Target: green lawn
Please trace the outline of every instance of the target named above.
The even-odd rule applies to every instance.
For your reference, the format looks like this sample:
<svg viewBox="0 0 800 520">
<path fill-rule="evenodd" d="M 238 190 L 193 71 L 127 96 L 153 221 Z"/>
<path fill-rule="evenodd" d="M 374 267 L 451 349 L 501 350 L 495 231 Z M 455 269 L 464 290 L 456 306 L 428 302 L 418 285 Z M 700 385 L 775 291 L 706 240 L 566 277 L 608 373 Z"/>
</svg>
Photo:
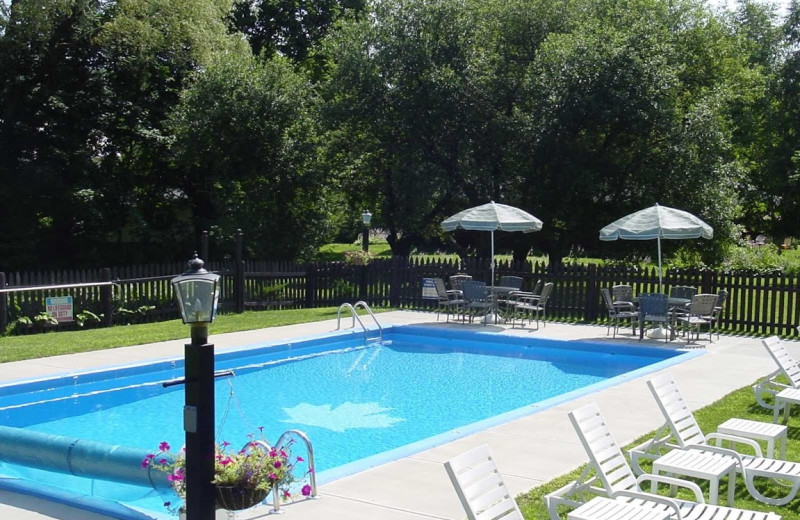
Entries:
<svg viewBox="0 0 800 520">
<path fill-rule="evenodd" d="M 0 337 L 0 362 L 4 362 L 135 345 L 188 337 L 188 328 L 178 320 L 165 322 L 68 332 L 41 334 L 25 336 Z M 284 325 L 303 323 L 334 318 L 338 309 L 331 308 L 250 312 L 220 316 L 210 327 L 210 333 L 215 334 Z M 730 417 L 738 417 L 769 422 L 771 418 L 771 412 L 756 405 L 752 389 L 749 385 L 694 413 L 705 433 L 715 432 L 717 426 Z M 558 478 L 519 497 L 518 502 L 527 520 L 548 520 L 543 501 L 544 495 L 575 479 L 581 470 Z M 800 414 L 794 414 L 790 424 L 788 446 L 787 459 L 800 461 L 800 436 L 796 425 Z M 736 507 L 757 510 L 772 510 L 750 498 L 740 477 L 736 490 Z M 795 498 L 789 505 L 776 510 L 786 520 L 800 520 L 800 499 Z M 726 497 L 727 484 L 724 480 L 720 490 L 720 497 Z M 772 484 L 761 483 L 772 487 L 777 495 L 784 490 Z M 639 444 L 652 434 L 636 440 L 631 446 Z"/>
<path fill-rule="evenodd" d="M 64 332 L 0 337 L 0 363 L 58 355 L 107 349 L 185 338 L 189 338 L 189 328 L 178 319 L 164 322 Z M 210 334 L 215 334 L 310 322 L 335 318 L 337 314 L 337 307 L 323 308 L 250 312 L 220 315 L 209 327 Z"/>
</svg>

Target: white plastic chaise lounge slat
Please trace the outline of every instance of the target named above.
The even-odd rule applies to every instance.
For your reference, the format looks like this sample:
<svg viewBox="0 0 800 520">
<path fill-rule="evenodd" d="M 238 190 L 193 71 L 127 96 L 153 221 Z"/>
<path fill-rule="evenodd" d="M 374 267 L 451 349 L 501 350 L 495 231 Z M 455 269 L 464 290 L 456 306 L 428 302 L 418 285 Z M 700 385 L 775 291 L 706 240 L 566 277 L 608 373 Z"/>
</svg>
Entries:
<svg viewBox="0 0 800 520">
<path fill-rule="evenodd" d="M 561 506 L 575 507 L 582 502 L 587 490 L 636 505 L 669 512 L 671 520 L 780 520 L 780 515 L 772 512 L 759 512 L 747 511 L 737 508 L 705 504 L 699 487 L 692 482 L 664 476 L 646 475 L 636 478 L 609 430 L 595 404 L 591 404 L 569 413 L 569 417 L 590 459 L 590 463 L 578 481 L 569 484 L 544 497 L 551 520 L 560 520 L 558 509 Z M 608 474 L 604 473 L 597 453 L 593 452 L 587 440 L 589 436 L 596 438 L 601 436 L 610 439 L 617 454 L 612 458 L 619 461 L 627 470 L 627 476 L 612 485 Z M 640 488 L 640 482 L 649 481 L 684 487 L 695 493 L 696 502 L 675 499 L 643 492 Z M 591 480 L 582 480 L 594 471 L 594 475 Z"/>
<path fill-rule="evenodd" d="M 657 402 L 671 432 L 671 436 L 660 446 L 685 450 L 686 457 L 691 457 L 698 453 L 714 453 L 718 459 L 735 458 L 737 462 L 737 472 L 742 474 L 749 492 L 756 500 L 775 506 L 784 505 L 794 499 L 800 489 L 800 463 L 762 457 L 760 447 L 753 440 L 724 434 L 714 433 L 705 436 L 701 430 L 672 377 L 667 373 L 647 381 L 648 386 Z M 787 480 L 791 484 L 784 487 L 790 489 L 785 496 L 780 498 L 769 498 L 755 488 L 754 479 L 757 477 Z M 746 444 L 754 448 L 756 456 L 741 454 L 732 450 L 711 445 L 709 440 L 717 439 Z M 690 421 L 684 420 L 679 427 L 676 419 L 681 417 L 689 417 Z M 673 404 L 665 407 L 665 401 Z"/>
<path fill-rule="evenodd" d="M 510 494 L 497 468 L 492 455 L 487 445 L 482 445 L 445 462 L 445 468 L 456 491 L 469 520 L 523 520 L 522 515 L 514 499 Z"/>
</svg>

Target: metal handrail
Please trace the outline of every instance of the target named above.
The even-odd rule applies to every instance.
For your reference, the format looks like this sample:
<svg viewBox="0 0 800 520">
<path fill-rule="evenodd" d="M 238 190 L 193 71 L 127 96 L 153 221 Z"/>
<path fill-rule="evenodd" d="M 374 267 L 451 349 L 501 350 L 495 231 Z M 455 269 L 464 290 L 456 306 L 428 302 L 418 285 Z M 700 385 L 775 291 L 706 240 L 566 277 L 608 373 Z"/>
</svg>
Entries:
<svg viewBox="0 0 800 520">
<path fill-rule="evenodd" d="M 337 326 L 336 330 L 339 330 L 341 326 L 341 314 L 343 309 L 349 309 L 353 319 L 351 326 L 351 328 L 355 326 L 356 319 L 364 332 L 365 337 L 365 341 L 368 341 L 368 334 L 369 330 L 363 323 L 356 310 L 356 308 L 361 307 L 370 315 L 377 326 L 379 333 L 378 341 L 382 341 L 382 327 L 366 302 L 362 301 L 358 301 L 353 305 L 348 303 L 344 303 L 339 306 L 337 314 Z"/>
<path fill-rule="evenodd" d="M 383 331 L 382 327 L 378 321 L 376 317 L 367 303 L 363 301 L 358 301 L 353 305 L 354 310 L 360 307 L 364 309 L 372 318 L 378 329 L 379 333 L 379 341 L 382 341 L 382 336 Z"/>
<path fill-rule="evenodd" d="M 311 491 L 307 499 L 313 499 L 317 498 L 317 494 L 316 475 L 313 446 L 310 440 L 306 434 L 299 430 L 286 430 L 278 439 L 274 446 L 279 449 L 283 446 L 283 442 L 286 437 L 291 435 L 295 435 L 301 439 L 306 446 L 308 467 L 309 483 Z M 282 513 L 280 505 L 280 494 L 276 485 L 273 489 L 273 501 L 270 513 L 275 514 Z M 268 451 L 273 447 L 263 440 L 256 440 L 251 443 L 247 443 L 243 449 L 246 449 L 254 444 L 261 446 Z"/>
</svg>

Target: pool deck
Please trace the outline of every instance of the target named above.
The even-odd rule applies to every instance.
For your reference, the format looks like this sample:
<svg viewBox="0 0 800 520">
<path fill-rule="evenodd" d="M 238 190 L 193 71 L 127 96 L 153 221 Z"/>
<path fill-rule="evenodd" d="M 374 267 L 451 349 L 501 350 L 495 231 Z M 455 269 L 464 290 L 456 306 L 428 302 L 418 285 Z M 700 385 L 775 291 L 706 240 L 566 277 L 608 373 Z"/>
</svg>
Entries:
<svg viewBox="0 0 800 520">
<path fill-rule="evenodd" d="M 568 412 L 590 402 L 597 403 L 618 442 L 623 445 L 661 426 L 660 413 L 645 383 L 652 373 L 513 421 L 320 486 L 318 499 L 302 501 L 284 506 L 286 519 L 318 520 L 400 520 L 461 519 L 466 517 L 443 467 L 444 462 L 455 455 L 484 443 L 489 445 L 512 493 L 519 494 L 570 471 L 586 462 L 586 456 L 567 416 Z M 705 354 L 668 368 L 690 405 L 696 409 L 711 403 L 732 391 L 751 384 L 774 370 L 775 366 L 758 338 L 723 336 L 710 344 L 705 340 L 688 348 L 705 350 Z M 104 367 L 183 355 L 184 340 L 0 364 L 0 381 L 34 378 L 97 367 Z M 550 324 L 538 329 L 444 323 L 444 315 L 438 323 L 435 313 L 395 311 L 378 315 L 382 324 L 427 324 L 438 327 L 472 328 L 483 332 L 569 340 L 611 340 L 603 326 Z M 0 517 L 4 520 L 99 520 L 110 518 L 42 499 L 0 491 Z M 336 320 L 218 335 L 210 336 L 218 352 L 248 344 L 325 333 L 336 329 Z M 663 340 L 635 341 L 626 328 L 616 338 L 631 344 L 676 348 L 688 347 L 683 338 L 666 344 Z M 268 518 L 269 506 L 260 506 L 235 514 L 237 520 Z M 800 342 L 786 342 L 790 353 L 800 360 Z M 765 421 L 771 417 L 765 410 Z"/>
</svg>

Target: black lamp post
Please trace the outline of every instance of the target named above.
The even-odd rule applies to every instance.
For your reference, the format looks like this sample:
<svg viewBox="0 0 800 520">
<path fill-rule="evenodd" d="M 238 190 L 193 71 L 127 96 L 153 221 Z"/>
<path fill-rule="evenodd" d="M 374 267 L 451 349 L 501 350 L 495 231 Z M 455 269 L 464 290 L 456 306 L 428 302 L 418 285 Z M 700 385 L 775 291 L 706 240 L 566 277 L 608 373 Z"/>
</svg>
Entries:
<svg viewBox="0 0 800 520">
<path fill-rule="evenodd" d="M 369 227 L 371 220 L 372 214 L 367 210 L 362 211 L 362 221 L 364 225 L 363 232 L 362 250 L 365 252 L 368 252 L 369 246 Z"/>
<path fill-rule="evenodd" d="M 210 273 L 203 268 L 204 262 L 195 254 L 188 263 L 189 269 L 181 275 L 173 278 L 171 282 L 179 305 L 183 322 L 191 325 L 191 343 L 185 345 L 185 393 L 184 422 L 186 453 L 186 504 L 187 520 L 213 520 L 215 516 L 214 461 L 215 450 L 214 363 L 214 345 L 208 343 L 208 324 L 214 320 L 217 311 L 219 275 Z"/>
</svg>

